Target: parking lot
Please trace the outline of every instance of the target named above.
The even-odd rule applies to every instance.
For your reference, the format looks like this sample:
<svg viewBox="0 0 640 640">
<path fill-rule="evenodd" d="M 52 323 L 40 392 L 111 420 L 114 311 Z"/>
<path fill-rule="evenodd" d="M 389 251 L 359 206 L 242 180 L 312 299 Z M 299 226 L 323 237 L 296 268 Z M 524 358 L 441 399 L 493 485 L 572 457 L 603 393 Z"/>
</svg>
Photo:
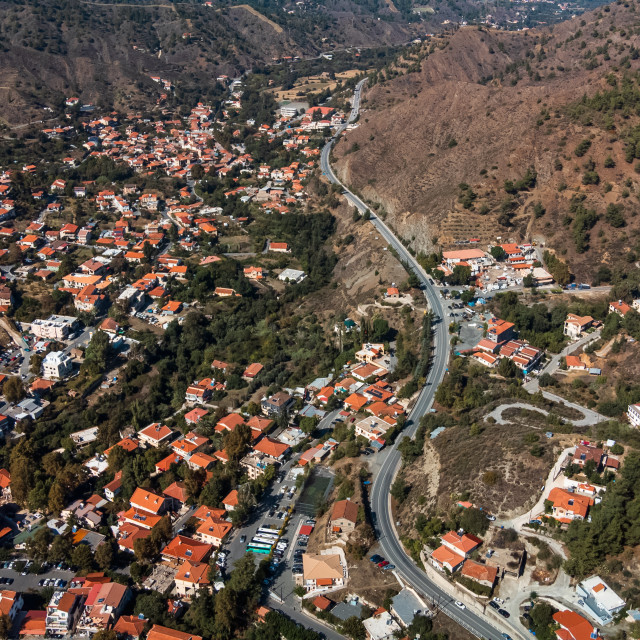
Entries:
<svg viewBox="0 0 640 640">
<path fill-rule="evenodd" d="M 74 577 L 76 572 L 69 569 L 65 570 L 54 568 L 50 568 L 49 570 L 39 574 L 29 573 L 22 575 L 22 572 L 7 568 L 0 567 L 0 584 L 3 580 L 13 580 L 13 582 L 5 582 L 4 587 L 20 592 L 25 592 L 31 590 L 39 590 L 45 586 L 39 582 L 48 580 L 53 581 L 62 580 L 66 582 L 68 587 L 68 582 Z M 51 582 L 48 586 L 54 586 Z"/>
<path fill-rule="evenodd" d="M 254 510 L 248 523 L 241 528 L 233 532 L 229 540 L 224 546 L 228 554 L 225 570 L 230 571 L 237 560 L 246 554 L 247 543 L 256 535 L 257 529 L 269 525 L 278 529 L 282 526 L 286 512 L 291 505 L 294 494 L 290 493 L 290 488 L 295 488 L 295 480 L 289 473 L 293 466 L 293 462 L 289 461 L 282 466 L 276 479 Z"/>
</svg>

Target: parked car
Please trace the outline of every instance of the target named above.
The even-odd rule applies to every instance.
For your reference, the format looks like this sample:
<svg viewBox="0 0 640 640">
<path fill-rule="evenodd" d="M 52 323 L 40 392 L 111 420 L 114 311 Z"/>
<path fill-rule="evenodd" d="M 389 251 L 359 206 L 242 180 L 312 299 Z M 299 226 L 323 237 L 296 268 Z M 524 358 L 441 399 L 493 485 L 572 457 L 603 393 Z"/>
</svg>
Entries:
<svg viewBox="0 0 640 640">
<path fill-rule="evenodd" d="M 510 617 L 510 613 L 507 611 L 503 609 L 499 609 L 498 612 L 499 614 L 505 618 L 509 618 Z"/>
<path fill-rule="evenodd" d="M 383 557 L 377 554 L 370 556 L 370 561 L 376 564 L 380 562 L 384 559 Z"/>
<path fill-rule="evenodd" d="M 381 568 L 385 567 L 389 565 L 389 561 L 385 560 L 384 560 L 376 565 L 380 568 Z"/>
<path fill-rule="evenodd" d="M 500 609 L 500 605 L 496 602 L 494 601 L 490 601 L 489 604 L 493 609 L 498 610 Z"/>
<path fill-rule="evenodd" d="M 391 564 L 389 564 L 387 565 L 382 567 L 383 570 L 391 570 L 395 569 L 395 565 Z"/>
</svg>

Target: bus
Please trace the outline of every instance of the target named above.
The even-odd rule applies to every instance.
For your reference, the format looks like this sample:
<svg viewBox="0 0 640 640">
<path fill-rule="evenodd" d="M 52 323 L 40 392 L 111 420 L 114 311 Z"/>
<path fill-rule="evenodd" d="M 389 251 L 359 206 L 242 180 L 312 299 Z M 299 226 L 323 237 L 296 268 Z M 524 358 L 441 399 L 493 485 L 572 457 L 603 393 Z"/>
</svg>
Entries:
<svg viewBox="0 0 640 640">
<path fill-rule="evenodd" d="M 273 540 L 267 537 L 260 536 L 256 536 L 252 538 L 252 543 L 255 542 L 265 544 L 272 546 L 276 543 L 276 540 Z"/>
<path fill-rule="evenodd" d="M 247 548 L 247 552 L 251 552 L 257 554 L 265 555 L 269 555 L 271 551 L 270 548 L 260 548 L 263 546 L 258 547 L 254 545 L 249 545 Z"/>
<path fill-rule="evenodd" d="M 279 536 L 278 530 L 271 529 L 267 528 L 260 528 L 256 531 L 257 535 L 261 535 L 269 537 L 278 538 Z"/>
</svg>

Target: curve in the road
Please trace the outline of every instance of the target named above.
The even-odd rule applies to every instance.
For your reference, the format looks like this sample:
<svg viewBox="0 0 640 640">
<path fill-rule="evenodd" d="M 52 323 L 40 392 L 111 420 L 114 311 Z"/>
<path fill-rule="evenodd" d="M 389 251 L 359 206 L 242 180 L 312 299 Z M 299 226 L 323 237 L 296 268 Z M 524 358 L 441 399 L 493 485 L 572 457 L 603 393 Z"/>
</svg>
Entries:
<svg viewBox="0 0 640 640">
<path fill-rule="evenodd" d="M 377 455 L 386 456 L 372 487 L 371 508 L 375 516 L 375 526 L 381 548 L 387 559 L 394 564 L 399 575 L 429 600 L 445 603 L 442 609 L 446 615 L 478 637 L 494 640 L 500 638 L 501 633 L 482 616 L 467 609 L 461 610 L 455 607 L 450 596 L 427 578 L 426 574 L 418 568 L 403 548 L 394 526 L 390 500 L 390 489 L 401 461 L 400 454 L 395 445 Z M 321 169 L 330 182 L 340 185 L 343 189 L 343 195 L 363 213 L 369 210 L 371 222 L 412 272 L 416 274 L 429 306 L 435 317 L 434 330 L 434 351 L 431 368 L 425 385 L 420 392 L 416 402 L 408 417 L 404 434 L 413 438 L 420 421 L 432 404 L 436 388 L 446 373 L 449 350 L 449 343 L 442 302 L 426 273 L 411 254 L 381 219 L 371 212 L 365 203 L 342 184 L 333 171 L 329 161 L 333 144 L 345 128 L 345 123 L 323 148 L 321 155 Z M 353 122 L 358 116 L 361 92 L 366 79 L 356 85 L 352 109 L 348 122 Z"/>
</svg>

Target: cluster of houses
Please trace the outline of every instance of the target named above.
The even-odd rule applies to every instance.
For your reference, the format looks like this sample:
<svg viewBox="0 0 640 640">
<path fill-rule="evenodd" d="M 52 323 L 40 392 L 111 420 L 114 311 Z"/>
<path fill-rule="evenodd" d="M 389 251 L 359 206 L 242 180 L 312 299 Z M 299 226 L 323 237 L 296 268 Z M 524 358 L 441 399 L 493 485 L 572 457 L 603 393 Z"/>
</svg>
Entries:
<svg viewBox="0 0 640 640">
<path fill-rule="evenodd" d="M 55 589 L 44 610 L 24 610 L 24 599 L 21 593 L 9 590 L 0 590 L 0 611 L 12 623 L 19 624 L 19 635 L 29 637 L 50 637 L 85 636 L 90 637 L 99 632 L 113 631 L 120 638 L 138 639 L 146 633 L 147 640 L 202 640 L 200 637 L 158 625 L 149 625 L 149 621 L 142 615 L 123 615 L 133 595 L 129 587 L 114 581 L 103 573 L 90 573 L 85 576 L 76 576 L 66 589 Z"/>
<path fill-rule="evenodd" d="M 497 245 L 502 251 L 505 260 L 498 261 L 488 252 L 476 247 L 444 251 L 442 262 L 437 268 L 445 277 L 453 274 L 456 267 L 469 267 L 471 278 L 471 283 L 483 292 L 504 289 L 510 286 L 521 285 L 525 276 L 531 275 L 535 287 L 553 284 L 553 278 L 546 270 L 535 264 L 538 259 L 533 245 L 509 243 Z M 502 272 L 497 275 L 489 273 L 491 268 L 501 268 Z M 478 244 L 478 239 L 471 239 L 470 244 Z"/>
<path fill-rule="evenodd" d="M 17 246 L 28 258 L 14 270 L 18 277 L 32 276 L 71 294 L 78 312 L 105 313 L 109 304 L 108 287 L 118 287 L 118 302 L 135 313 L 155 303 L 157 316 L 176 316 L 184 310 L 183 303 L 165 298 L 168 280 L 188 278 L 188 266 L 167 251 L 172 245 L 190 253 L 199 250 L 202 238 L 216 238 L 223 222 L 220 218 L 224 208 L 205 205 L 188 185 L 169 197 L 158 191 L 140 189 L 136 184 L 115 185 L 105 188 L 92 181 L 72 183 L 63 176 L 55 178 L 48 188 L 33 189 L 31 196 L 43 204 L 43 211 L 26 228 L 9 222 L 16 214 L 11 192 L 15 169 L 0 170 L 0 238 Z M 227 198 L 237 196 L 244 202 L 255 202 L 262 211 L 284 213 L 304 202 L 306 197 L 304 183 L 317 163 L 318 149 L 309 147 L 310 137 L 304 130 L 326 125 L 335 126 L 344 120 L 341 113 L 327 107 L 312 107 L 299 122 L 292 123 L 293 116 L 280 115 L 273 127 L 250 120 L 247 124 L 257 129 L 256 136 L 274 140 L 281 137 L 284 146 L 300 152 L 300 160 L 283 167 L 256 164 L 240 142 L 240 129 L 232 135 L 239 140 L 226 149 L 215 139 L 214 132 L 236 118 L 242 106 L 242 82 L 236 81 L 230 85 L 230 95 L 219 117 L 210 105 L 199 103 L 183 121 L 163 112 L 167 118 L 149 121 L 138 114 L 129 114 L 123 118 L 111 113 L 82 122 L 82 133 L 87 137 L 85 158 L 64 158 L 63 170 L 75 167 L 90 158 L 108 158 L 145 176 L 160 172 L 174 178 L 189 181 L 196 175 L 194 168 L 222 179 L 238 172 L 252 180 L 251 186 L 238 186 L 224 193 Z M 63 221 L 73 199 L 86 201 L 109 217 L 98 225 L 94 218 L 83 226 Z M 153 259 L 149 272 L 135 283 L 122 285 L 112 267 L 115 258 L 135 266 L 147 261 Z M 75 272 L 59 275 L 64 256 L 83 246 L 92 247 L 94 255 L 76 267 Z M 258 265 L 244 269 L 247 279 L 258 281 L 267 278 L 267 271 Z M 298 282 L 305 278 L 304 272 L 292 271 L 278 277 L 285 282 Z M 288 245 L 275 239 L 269 243 L 268 251 L 290 253 Z M 214 293 L 221 297 L 238 296 L 234 289 L 218 287 Z M 77 134 L 72 126 L 61 131 L 50 130 L 52 136 Z M 199 264 L 204 265 L 221 260 L 218 256 L 204 256 Z M 169 241 L 168 233 L 173 224 L 177 229 L 177 241 Z M 23 173 L 36 173 L 34 164 L 22 167 Z M 166 79 L 151 77 L 169 90 Z M 248 221 L 247 217 L 231 221 L 241 225 Z M 77 104 L 78 98 L 69 98 L 69 107 Z M 11 305 L 0 299 L 0 309 Z M 1 256 L 9 249 L 0 249 Z"/>
<path fill-rule="evenodd" d="M 487 334 L 470 353 L 469 357 L 483 365 L 492 368 L 496 367 L 501 359 L 506 358 L 510 360 L 526 375 L 535 369 L 540 363 L 544 354 L 542 350 L 530 345 L 525 341 L 517 340 L 517 332 L 513 323 L 501 319 L 491 318 L 488 323 Z"/>
<path fill-rule="evenodd" d="M 432 551 L 430 557 L 431 564 L 438 570 L 449 574 L 453 574 L 459 571 L 461 575 L 489 588 L 493 588 L 498 578 L 499 571 L 498 567 L 471 559 L 471 554 L 480 547 L 483 541 L 474 535 L 460 531 L 450 531 L 440 537 L 441 545 Z"/>
<path fill-rule="evenodd" d="M 579 474 L 578 479 L 564 478 L 564 487 L 554 486 L 549 492 L 547 497 L 549 513 L 548 515 L 556 520 L 562 525 L 567 525 L 574 520 L 584 520 L 588 517 L 589 508 L 600 501 L 602 494 L 606 491 L 606 487 L 592 484 L 585 477 L 581 479 Z M 591 466 L 595 472 L 609 471 L 616 474 L 620 467 L 620 460 L 604 449 L 586 441 L 579 442 L 566 459 L 565 464 L 572 464 L 582 470 L 586 467 Z"/>
</svg>

